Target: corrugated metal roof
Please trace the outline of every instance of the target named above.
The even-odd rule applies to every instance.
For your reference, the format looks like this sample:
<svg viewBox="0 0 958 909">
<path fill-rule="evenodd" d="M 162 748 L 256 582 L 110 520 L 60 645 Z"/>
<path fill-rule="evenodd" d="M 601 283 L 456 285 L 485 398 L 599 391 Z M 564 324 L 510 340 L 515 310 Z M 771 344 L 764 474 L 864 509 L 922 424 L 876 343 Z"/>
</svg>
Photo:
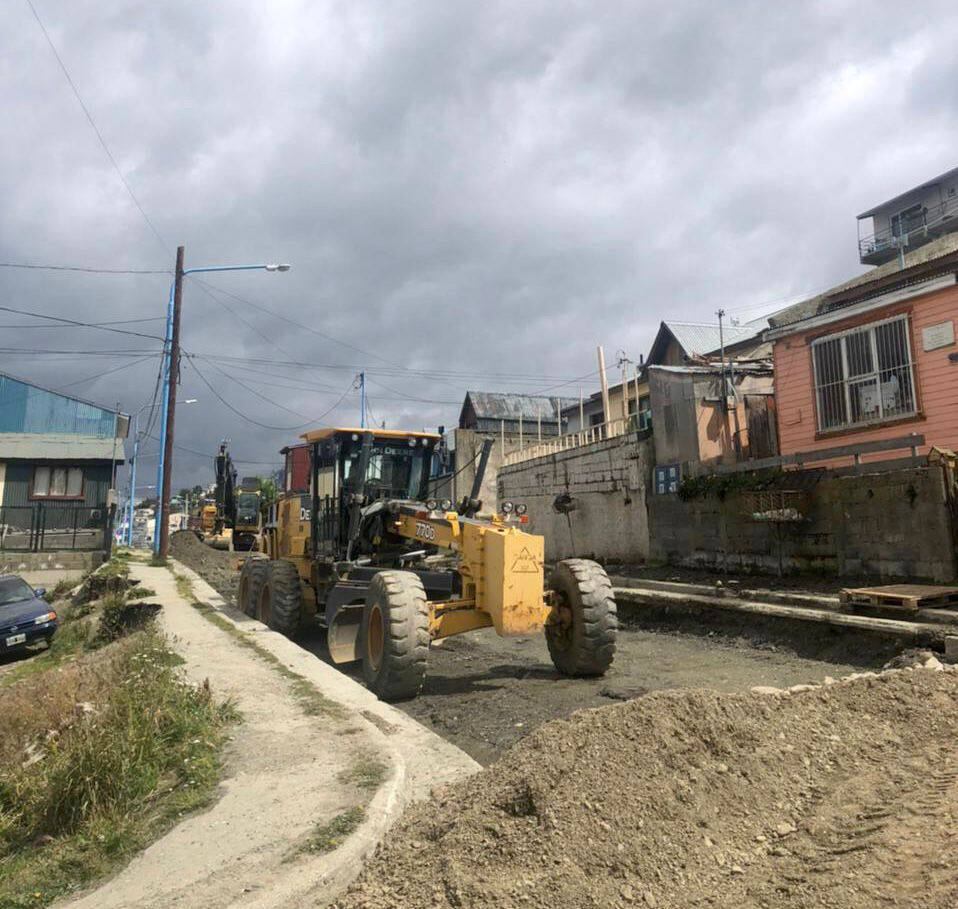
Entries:
<svg viewBox="0 0 958 909">
<path fill-rule="evenodd" d="M 116 429 L 121 437 L 125 437 L 129 418 L 123 414 L 118 415 L 112 410 L 90 402 L 46 388 L 6 373 L 0 373 L 0 432 L 23 433 L 51 433 L 112 438 Z"/>
<path fill-rule="evenodd" d="M 561 409 L 578 403 L 578 399 L 475 391 L 467 391 L 466 395 L 472 406 L 478 419 L 517 420 L 521 418 L 525 421 L 536 421 L 540 415 L 543 421 L 557 422 L 556 401 Z"/>
<path fill-rule="evenodd" d="M 687 356 L 703 356 L 720 349 L 721 342 L 718 324 L 674 322 L 669 321 L 664 323 L 672 333 L 685 352 Z M 753 323 L 750 327 L 744 326 L 727 325 L 723 327 L 724 342 L 726 347 L 758 337 L 765 326 L 757 326 Z"/>
<path fill-rule="evenodd" d="M 94 460 L 113 460 L 115 450 L 117 462 L 121 462 L 125 459 L 122 441 L 111 438 L 80 437 L 64 434 L 14 433 L 0 433 L 0 460 L 13 459 L 77 461 Z"/>
</svg>

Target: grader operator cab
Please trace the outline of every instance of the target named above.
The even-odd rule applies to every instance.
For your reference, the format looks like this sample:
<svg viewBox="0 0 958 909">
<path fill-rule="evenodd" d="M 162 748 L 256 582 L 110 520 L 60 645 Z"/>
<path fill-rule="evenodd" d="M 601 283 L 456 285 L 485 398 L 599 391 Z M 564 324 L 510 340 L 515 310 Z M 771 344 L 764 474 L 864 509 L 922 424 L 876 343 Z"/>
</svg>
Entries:
<svg viewBox="0 0 958 909">
<path fill-rule="evenodd" d="M 428 493 L 431 461 L 439 436 L 428 433 L 356 429 L 322 429 L 303 435 L 310 448 L 310 493 L 283 495 L 273 509 L 259 548 L 267 557 L 250 557 L 242 567 L 238 604 L 248 614 L 290 637 L 315 616 L 327 628 L 329 651 L 335 663 L 361 661 L 367 686 L 382 699 L 397 700 L 416 696 L 423 684 L 430 641 L 490 626 L 500 635 L 525 635 L 543 628 L 552 660 L 561 673 L 572 676 L 602 675 L 612 663 L 617 627 L 616 606 L 606 572 L 595 562 L 576 558 L 558 562 L 545 586 L 543 538 L 523 531 L 524 507 L 504 503 L 501 514 L 483 514 L 477 498 L 491 445 L 488 441 L 480 456 L 471 494 L 458 503 L 434 500 Z"/>
</svg>

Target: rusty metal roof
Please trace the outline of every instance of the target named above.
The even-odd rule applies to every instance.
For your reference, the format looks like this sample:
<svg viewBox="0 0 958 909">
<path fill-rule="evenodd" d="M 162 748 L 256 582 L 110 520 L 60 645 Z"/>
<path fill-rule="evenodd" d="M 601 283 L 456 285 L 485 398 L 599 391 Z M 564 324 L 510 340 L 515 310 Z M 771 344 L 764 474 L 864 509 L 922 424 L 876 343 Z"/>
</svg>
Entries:
<svg viewBox="0 0 958 909">
<path fill-rule="evenodd" d="M 578 399 L 505 393 L 474 391 L 467 391 L 463 406 L 464 411 L 467 403 L 471 403 L 477 419 L 487 419 L 516 421 L 520 420 L 534 422 L 541 417 L 543 422 L 558 422 L 559 416 L 556 409 L 557 402 L 560 411 L 566 407 L 578 404 Z"/>
</svg>

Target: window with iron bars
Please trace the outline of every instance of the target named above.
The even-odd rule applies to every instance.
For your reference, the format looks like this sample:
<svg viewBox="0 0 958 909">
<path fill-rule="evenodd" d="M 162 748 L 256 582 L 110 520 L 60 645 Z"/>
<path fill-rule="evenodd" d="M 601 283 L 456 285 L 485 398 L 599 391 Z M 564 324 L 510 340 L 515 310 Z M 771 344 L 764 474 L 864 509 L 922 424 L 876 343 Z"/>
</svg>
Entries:
<svg viewBox="0 0 958 909">
<path fill-rule="evenodd" d="M 876 423 L 914 415 L 917 411 L 912 358 L 907 317 L 901 316 L 820 338 L 812 344 L 819 431 L 823 431 Z"/>
</svg>

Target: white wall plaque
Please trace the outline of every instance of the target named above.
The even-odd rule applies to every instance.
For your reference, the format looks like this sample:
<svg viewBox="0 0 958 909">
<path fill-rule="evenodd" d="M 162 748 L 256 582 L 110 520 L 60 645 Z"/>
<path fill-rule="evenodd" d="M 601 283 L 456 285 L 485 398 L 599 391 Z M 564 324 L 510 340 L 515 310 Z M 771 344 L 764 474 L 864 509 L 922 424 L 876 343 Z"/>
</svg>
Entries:
<svg viewBox="0 0 958 909">
<path fill-rule="evenodd" d="M 922 330 L 922 342 L 924 351 L 930 351 L 936 349 L 953 345 L 955 341 L 954 321 L 948 321 L 927 327 Z"/>
</svg>

